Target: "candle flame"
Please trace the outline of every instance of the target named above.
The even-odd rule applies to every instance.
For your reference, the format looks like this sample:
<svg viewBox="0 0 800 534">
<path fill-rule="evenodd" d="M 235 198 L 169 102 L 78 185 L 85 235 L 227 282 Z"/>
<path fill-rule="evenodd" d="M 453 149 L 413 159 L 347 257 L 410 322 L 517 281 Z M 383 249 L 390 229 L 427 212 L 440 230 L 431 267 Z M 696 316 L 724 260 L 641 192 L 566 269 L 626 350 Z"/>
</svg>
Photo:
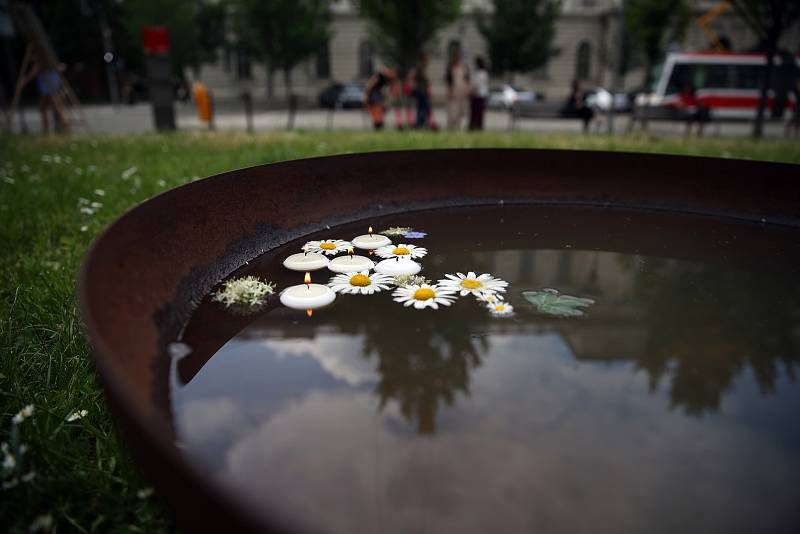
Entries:
<svg viewBox="0 0 800 534">
<path fill-rule="evenodd" d="M 308 317 L 312 317 L 313 313 L 313 309 L 308 309 L 307 308 L 306 313 Z"/>
<path fill-rule="evenodd" d="M 347 249 L 347 253 L 352 257 L 354 251 L 353 247 L 351 247 Z"/>
<path fill-rule="evenodd" d="M 307 286 L 308 285 L 311 283 L 311 277 L 310 272 L 306 272 L 304 278 L 304 282 Z"/>
<path fill-rule="evenodd" d="M 368 233 L 371 235 L 373 232 L 373 227 L 370 226 L 368 230 Z"/>
</svg>

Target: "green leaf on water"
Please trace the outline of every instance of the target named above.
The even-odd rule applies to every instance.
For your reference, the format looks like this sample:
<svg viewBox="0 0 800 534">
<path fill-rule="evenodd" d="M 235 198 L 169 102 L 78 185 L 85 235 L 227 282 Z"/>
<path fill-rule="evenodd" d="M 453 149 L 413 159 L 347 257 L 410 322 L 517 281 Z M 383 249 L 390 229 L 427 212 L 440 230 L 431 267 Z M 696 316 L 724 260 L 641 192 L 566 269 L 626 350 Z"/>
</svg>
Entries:
<svg viewBox="0 0 800 534">
<path fill-rule="evenodd" d="M 551 289 L 544 289 L 535 291 L 523 291 L 522 294 L 524 298 L 534 306 L 539 313 L 562 317 L 580 317 L 585 315 L 585 311 L 582 309 L 592 305 L 596 302 L 592 299 L 560 294 L 557 290 Z"/>
</svg>

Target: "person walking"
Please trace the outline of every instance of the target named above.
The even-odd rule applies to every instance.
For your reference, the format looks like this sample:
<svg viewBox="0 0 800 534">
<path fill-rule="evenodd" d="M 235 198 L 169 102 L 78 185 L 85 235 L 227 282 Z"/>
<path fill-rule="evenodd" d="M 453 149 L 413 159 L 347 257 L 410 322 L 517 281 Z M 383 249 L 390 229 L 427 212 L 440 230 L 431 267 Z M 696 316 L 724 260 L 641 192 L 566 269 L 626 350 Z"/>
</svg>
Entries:
<svg viewBox="0 0 800 534">
<path fill-rule="evenodd" d="M 587 105 L 585 93 L 582 88 L 579 80 L 575 79 L 572 83 L 571 93 L 568 97 L 566 102 L 560 113 L 562 117 L 571 118 L 578 118 L 582 120 L 583 124 L 583 132 L 588 133 L 591 121 L 594 116 L 594 111 L 591 107 Z"/>
<path fill-rule="evenodd" d="M 415 68 L 410 72 L 411 88 L 411 95 L 416 102 L 416 119 L 414 125 L 415 128 L 420 129 L 428 127 L 435 129 L 435 124 L 433 120 L 431 105 L 430 81 L 427 75 L 427 66 L 428 60 L 427 56 L 423 54 L 420 58 L 419 62 Z"/>
<path fill-rule="evenodd" d="M 49 118 L 51 110 L 54 118 L 54 132 L 57 133 L 65 128 L 66 122 L 61 109 L 57 101 L 59 91 L 61 87 L 61 79 L 59 71 L 54 68 L 40 70 L 36 76 L 36 85 L 39 96 L 39 105 L 41 116 L 43 133 L 48 133 L 50 129 L 50 120 Z"/>
<path fill-rule="evenodd" d="M 379 130 L 383 129 L 384 125 L 385 106 L 384 101 L 384 89 L 391 86 L 397 76 L 396 71 L 394 68 L 384 66 L 371 76 L 367 82 L 365 87 L 363 103 L 369 114 L 372 120 L 374 129 Z"/>
<path fill-rule="evenodd" d="M 484 126 L 484 116 L 486 103 L 489 93 L 489 76 L 484 59 L 480 56 L 476 56 L 475 61 L 475 71 L 471 77 L 470 111 L 469 130 L 482 130 Z"/>
<path fill-rule="evenodd" d="M 463 63 L 462 59 L 461 52 L 456 52 L 448 67 L 446 75 L 447 93 L 447 127 L 450 129 L 460 129 L 464 118 L 466 114 L 467 105 L 469 94 L 469 74 L 467 68 Z"/>
</svg>

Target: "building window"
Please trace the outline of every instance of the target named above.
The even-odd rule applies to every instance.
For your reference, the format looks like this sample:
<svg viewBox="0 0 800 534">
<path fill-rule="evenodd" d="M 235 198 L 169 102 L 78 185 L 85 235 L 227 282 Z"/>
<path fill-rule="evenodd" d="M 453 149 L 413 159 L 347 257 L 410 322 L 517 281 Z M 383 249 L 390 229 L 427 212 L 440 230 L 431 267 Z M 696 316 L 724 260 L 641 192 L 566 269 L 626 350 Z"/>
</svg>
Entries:
<svg viewBox="0 0 800 534">
<path fill-rule="evenodd" d="M 457 39 L 453 39 L 448 42 L 447 49 L 447 56 L 448 64 L 452 63 L 456 57 L 461 57 L 461 41 Z"/>
<path fill-rule="evenodd" d="M 576 55 L 575 78 L 581 80 L 588 80 L 591 76 L 591 47 L 590 43 L 586 41 L 582 41 L 578 46 Z"/>
<path fill-rule="evenodd" d="M 371 77 L 374 70 L 374 47 L 371 41 L 365 40 L 361 42 L 359 49 L 359 78 L 367 78 Z"/>
<path fill-rule="evenodd" d="M 318 79 L 326 79 L 330 78 L 330 55 L 328 43 L 326 41 L 318 51 L 316 57 L 316 74 Z"/>
<path fill-rule="evenodd" d="M 236 68 L 237 78 L 241 80 L 247 80 L 252 78 L 252 67 L 250 55 L 247 50 L 239 48 L 236 52 Z"/>
</svg>

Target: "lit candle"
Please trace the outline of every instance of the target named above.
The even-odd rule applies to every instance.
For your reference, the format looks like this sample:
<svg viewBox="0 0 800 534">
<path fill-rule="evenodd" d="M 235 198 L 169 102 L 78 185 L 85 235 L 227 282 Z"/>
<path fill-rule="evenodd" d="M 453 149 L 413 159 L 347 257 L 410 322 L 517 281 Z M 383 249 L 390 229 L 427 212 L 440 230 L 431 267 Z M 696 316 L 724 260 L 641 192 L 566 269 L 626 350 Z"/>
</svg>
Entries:
<svg viewBox="0 0 800 534">
<path fill-rule="evenodd" d="M 375 271 L 379 273 L 393 276 L 404 275 L 412 275 L 418 273 L 421 269 L 421 265 L 418 263 L 410 259 L 397 257 L 383 260 L 375 266 Z"/>
<path fill-rule="evenodd" d="M 335 300 L 335 291 L 324 285 L 311 283 L 310 273 L 307 271 L 304 279 L 304 284 L 289 287 L 280 294 L 280 300 L 283 305 L 295 309 L 310 310 L 328 305 Z"/>
<path fill-rule="evenodd" d="M 370 225 L 367 235 L 362 235 L 358 236 L 352 240 L 353 245 L 359 248 L 367 250 L 372 250 L 391 244 L 391 240 L 387 237 L 382 235 L 373 235 L 371 226 Z"/>
<path fill-rule="evenodd" d="M 375 265 L 373 261 L 368 258 L 363 256 L 353 255 L 353 249 L 349 248 L 347 256 L 341 256 L 334 259 L 329 262 L 328 267 L 331 271 L 338 273 L 343 273 L 360 271 L 373 269 Z"/>
<path fill-rule="evenodd" d="M 299 271 L 314 271 L 326 267 L 330 261 L 323 254 L 303 252 L 291 255 L 283 261 L 283 265 L 290 270 Z"/>
</svg>

